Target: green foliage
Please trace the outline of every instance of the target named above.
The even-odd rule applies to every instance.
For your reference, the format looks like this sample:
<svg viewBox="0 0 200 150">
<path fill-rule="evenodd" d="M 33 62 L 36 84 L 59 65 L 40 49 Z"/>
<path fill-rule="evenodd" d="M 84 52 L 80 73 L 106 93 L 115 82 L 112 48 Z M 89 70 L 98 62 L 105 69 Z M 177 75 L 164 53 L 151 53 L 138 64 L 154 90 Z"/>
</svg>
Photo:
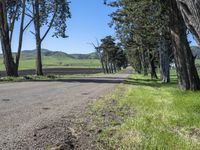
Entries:
<svg viewBox="0 0 200 150">
<path fill-rule="evenodd" d="M 65 38 L 67 37 L 66 33 L 66 29 L 67 27 L 66 22 L 68 18 L 71 18 L 71 15 L 69 5 L 69 1 L 67 0 L 38 0 L 40 1 L 32 0 L 28 0 L 26 5 L 27 9 L 26 15 L 27 13 L 29 17 L 30 16 L 32 17 L 30 18 L 35 18 L 34 21 L 36 23 L 35 21 L 39 21 L 40 27 L 41 28 L 44 26 L 48 27 L 46 28 L 50 28 L 54 29 L 54 32 L 52 36 Z M 39 12 L 36 11 L 37 6 L 39 8 Z M 44 32 L 46 32 L 48 33 L 50 31 L 48 30 Z M 37 18 L 37 15 L 39 15 L 39 18 Z M 43 40 L 43 37 L 41 37 L 41 40 Z M 46 35 L 45 35 L 46 33 L 44 35 L 44 39 Z M 37 14 L 38 13 L 40 14 Z M 36 20 L 37 19 L 39 20 Z"/>
<path fill-rule="evenodd" d="M 129 62 L 134 68 L 137 72 L 141 73 L 142 69 L 146 75 L 147 66 L 153 75 L 153 73 L 155 68 L 158 67 L 159 55 L 159 46 L 160 40 L 161 35 L 167 38 L 169 32 L 167 28 L 169 24 L 167 12 L 158 0 L 151 1 L 153 0 L 116 0 L 107 4 L 110 6 L 116 8 L 116 11 L 111 14 L 112 21 L 110 25 L 115 27 L 116 32 L 117 36 L 125 50 L 127 50 L 128 58 Z"/>
<path fill-rule="evenodd" d="M 7 0 L 5 0 L 7 10 L 6 10 L 7 12 L 8 24 L 10 28 L 10 30 L 13 30 L 13 25 L 12 25 L 15 20 L 17 20 L 17 22 L 20 18 L 21 13 L 22 9 L 22 0 L 13 1 Z"/>
<path fill-rule="evenodd" d="M 127 59 L 126 55 L 124 51 L 120 45 L 115 43 L 115 39 L 111 36 L 106 36 L 105 38 L 101 39 L 101 45 L 95 49 L 98 49 L 101 57 L 101 62 L 106 73 L 111 73 L 116 72 L 116 71 L 121 69 L 121 67 L 126 68 L 127 66 Z"/>
</svg>

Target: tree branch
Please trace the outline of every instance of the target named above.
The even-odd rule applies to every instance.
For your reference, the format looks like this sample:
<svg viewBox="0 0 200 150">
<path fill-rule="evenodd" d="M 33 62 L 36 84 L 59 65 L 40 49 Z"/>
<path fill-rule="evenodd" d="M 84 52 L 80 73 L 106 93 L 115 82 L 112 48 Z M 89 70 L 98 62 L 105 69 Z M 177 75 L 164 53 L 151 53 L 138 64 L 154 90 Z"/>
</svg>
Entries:
<svg viewBox="0 0 200 150">
<path fill-rule="evenodd" d="M 31 19 L 24 28 L 23 31 L 24 32 L 33 21 L 33 19 Z"/>
<path fill-rule="evenodd" d="M 12 41 L 13 34 L 15 23 L 16 20 L 15 20 L 17 13 L 17 12 L 19 8 L 19 4 L 18 6 L 17 4 L 15 12 L 12 17 L 11 21 L 10 32 L 10 44 Z"/>
<path fill-rule="evenodd" d="M 56 8 L 53 16 L 49 25 L 49 26 L 44 35 L 41 39 L 41 43 L 43 41 L 48 34 L 54 22 L 56 15 L 58 7 L 57 3 L 56 5 Z"/>
</svg>

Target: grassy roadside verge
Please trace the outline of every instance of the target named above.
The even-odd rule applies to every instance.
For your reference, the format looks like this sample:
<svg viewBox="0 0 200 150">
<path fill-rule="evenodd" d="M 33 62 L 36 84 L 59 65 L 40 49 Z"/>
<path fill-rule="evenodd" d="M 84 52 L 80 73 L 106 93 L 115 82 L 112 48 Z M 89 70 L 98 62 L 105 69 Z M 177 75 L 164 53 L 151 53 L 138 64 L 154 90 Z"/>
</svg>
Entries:
<svg viewBox="0 0 200 150">
<path fill-rule="evenodd" d="M 42 76 L 30 75 L 15 77 L 0 77 L 0 83 L 14 82 L 18 82 L 33 81 L 50 81 L 59 80 L 80 78 L 93 77 L 108 77 L 113 75 L 116 74 L 122 73 L 125 70 L 122 70 L 116 73 L 110 74 L 99 73 L 89 74 L 82 74 L 66 75 L 46 75 Z"/>
<path fill-rule="evenodd" d="M 184 92 L 179 90 L 174 82 L 168 85 L 163 84 L 158 81 L 154 81 L 142 76 L 133 74 L 124 84 L 119 85 L 112 94 L 92 104 L 89 108 L 87 115 L 89 119 L 87 119 L 87 131 L 94 131 L 95 139 L 99 149 L 128 150 L 132 150 L 136 149 L 141 150 L 182 150 L 195 150 L 200 149 L 200 92 Z"/>
<path fill-rule="evenodd" d="M 98 73 L 96 74 L 84 74 L 68 75 L 51 75 L 41 76 L 31 75 L 16 77 L 0 77 L 0 83 L 11 82 L 18 82 L 33 81 L 41 81 L 56 80 L 68 79 L 73 78 L 77 78 L 92 77 L 98 77 L 103 75 L 103 73 Z"/>
</svg>

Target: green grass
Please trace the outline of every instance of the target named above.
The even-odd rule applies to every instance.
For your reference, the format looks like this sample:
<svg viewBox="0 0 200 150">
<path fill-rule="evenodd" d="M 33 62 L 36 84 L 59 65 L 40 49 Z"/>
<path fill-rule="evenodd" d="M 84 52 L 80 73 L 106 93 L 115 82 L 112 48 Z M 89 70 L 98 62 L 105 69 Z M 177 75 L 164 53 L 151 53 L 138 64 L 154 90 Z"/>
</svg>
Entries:
<svg viewBox="0 0 200 150">
<path fill-rule="evenodd" d="M 123 84 L 119 85 L 114 93 L 104 99 L 92 104 L 90 111 L 94 114 L 92 126 L 98 128 L 102 128 L 102 130 L 97 136 L 97 140 L 104 149 L 135 150 L 133 149 L 144 150 L 195 150 L 200 149 L 200 92 L 185 92 L 178 89 L 176 83 L 175 77 L 174 76 L 170 85 L 163 84 L 158 81 L 153 81 L 146 77 L 134 74 Z M 101 115 L 106 112 L 113 112 L 106 115 Z M 116 123 L 112 124 L 117 120 L 121 120 Z M 113 104 L 112 104 L 113 100 L 117 101 Z M 110 118 L 109 123 L 107 118 Z"/>
<path fill-rule="evenodd" d="M 80 68 L 96 68 L 100 67 L 100 65 L 99 60 L 95 59 L 74 59 L 66 57 L 60 57 L 44 56 L 43 59 L 43 67 L 46 68 Z M 23 58 L 20 61 L 20 70 L 30 69 L 34 69 L 35 67 L 35 59 L 33 58 L 25 58 L 21 57 Z M 0 58 L 0 70 L 5 70 L 4 63 L 3 65 L 3 60 L 4 59 Z"/>
</svg>

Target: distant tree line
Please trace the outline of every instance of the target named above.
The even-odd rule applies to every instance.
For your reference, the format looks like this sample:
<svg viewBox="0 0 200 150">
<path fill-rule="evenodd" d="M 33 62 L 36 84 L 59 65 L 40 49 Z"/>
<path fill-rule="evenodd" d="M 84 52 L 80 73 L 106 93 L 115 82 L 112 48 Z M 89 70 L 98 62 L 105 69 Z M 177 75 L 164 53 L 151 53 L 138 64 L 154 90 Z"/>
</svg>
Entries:
<svg viewBox="0 0 200 150">
<path fill-rule="evenodd" d="M 93 45 L 95 48 L 100 60 L 102 68 L 104 73 L 108 74 L 113 73 L 115 73 L 121 70 L 122 68 L 126 68 L 128 66 L 128 62 L 127 57 L 125 50 L 121 47 L 120 43 L 116 43 L 114 38 L 111 36 L 106 36 L 105 38 L 101 39 L 101 44 L 97 41 L 98 46 Z"/>
<path fill-rule="evenodd" d="M 112 21 L 110 25 L 115 27 L 117 37 L 121 43 L 124 49 L 126 49 L 129 62 L 138 73 L 142 73 L 145 75 L 151 74 L 152 79 L 158 78 L 155 70 L 159 68 L 162 82 L 166 83 L 170 82 L 170 63 L 174 62 L 176 66 L 176 70 L 178 79 L 178 83 L 181 88 L 185 90 L 200 90 L 200 79 L 195 64 L 195 56 L 193 55 L 187 39 L 187 33 L 191 32 L 198 43 L 200 43 L 200 1 L 198 0 L 115 0 L 109 1 L 104 0 L 106 4 L 117 9 L 111 15 Z"/>
</svg>

